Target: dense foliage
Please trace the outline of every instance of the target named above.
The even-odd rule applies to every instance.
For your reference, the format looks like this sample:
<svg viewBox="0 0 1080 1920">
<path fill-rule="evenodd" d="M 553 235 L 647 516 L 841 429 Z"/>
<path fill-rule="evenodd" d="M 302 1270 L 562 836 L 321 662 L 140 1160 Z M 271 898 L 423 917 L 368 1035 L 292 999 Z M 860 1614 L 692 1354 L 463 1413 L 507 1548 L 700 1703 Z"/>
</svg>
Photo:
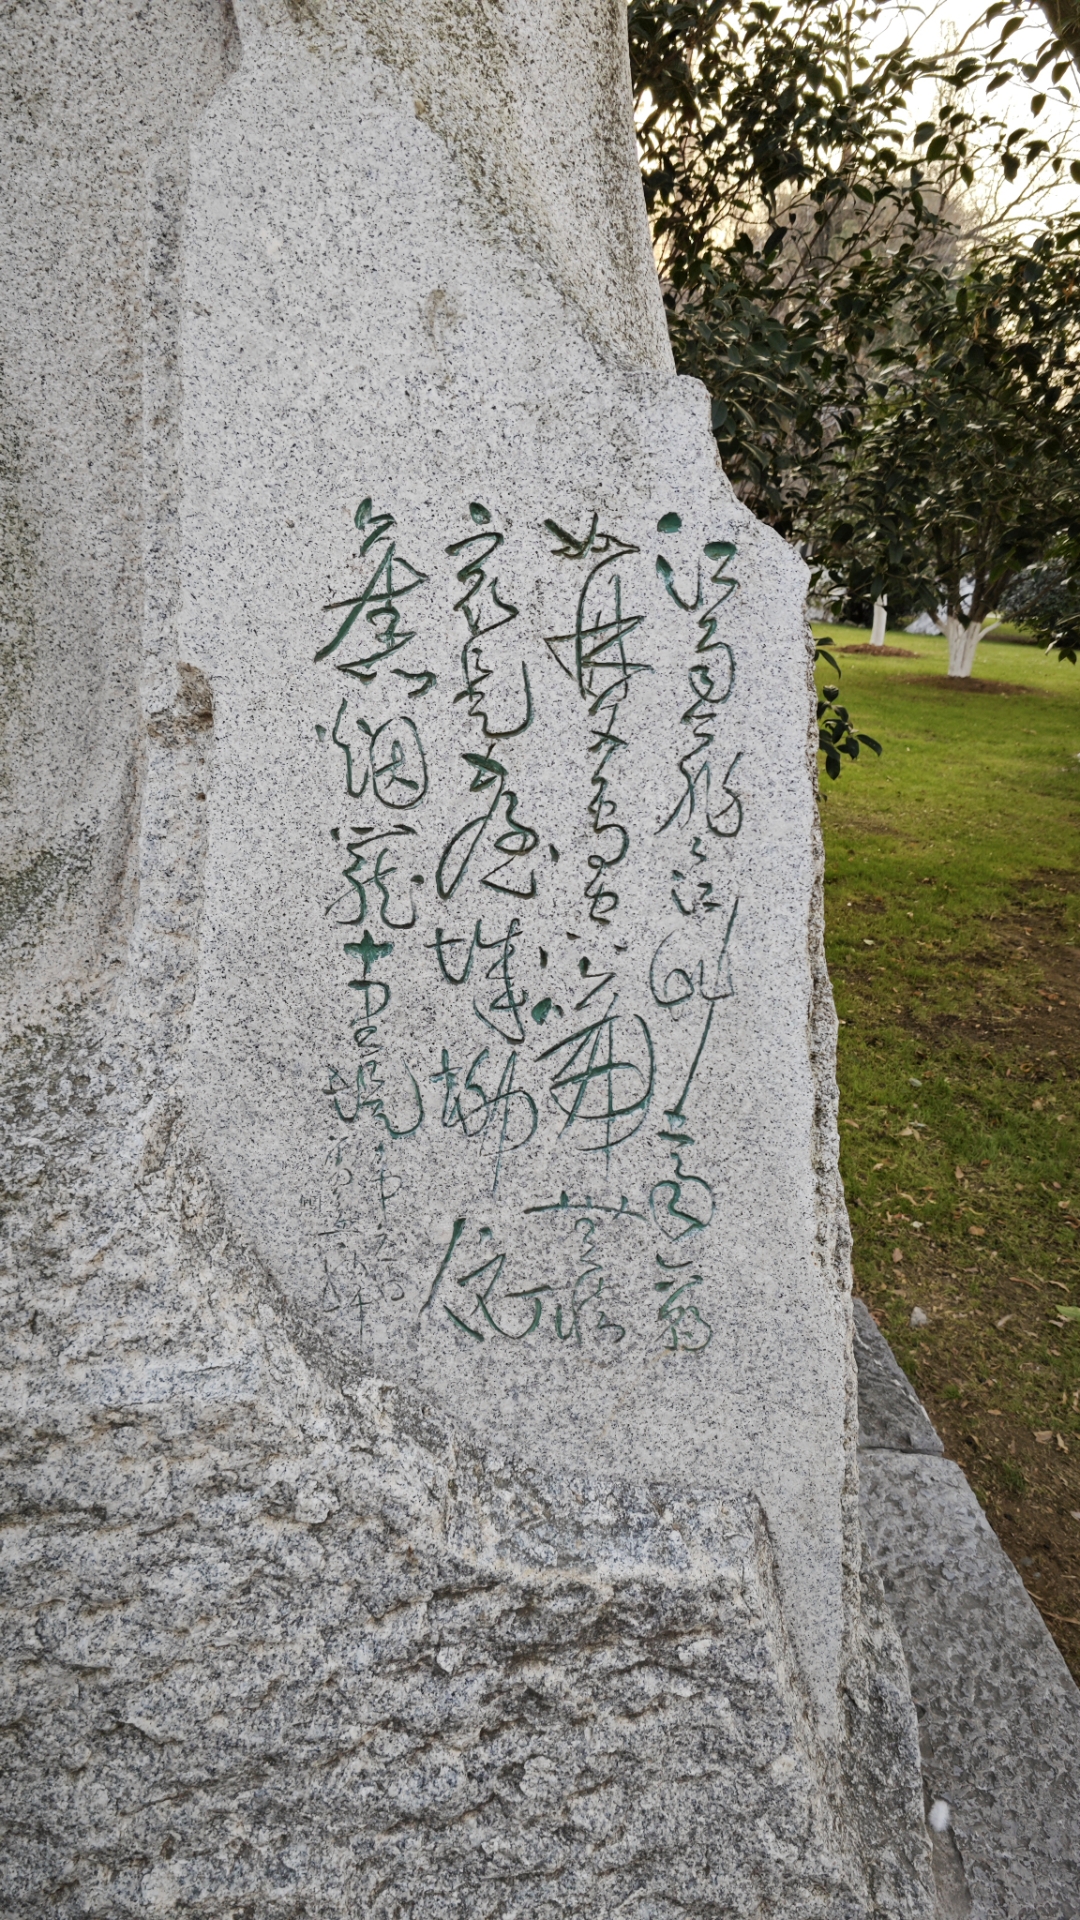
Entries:
<svg viewBox="0 0 1080 1920">
<path fill-rule="evenodd" d="M 972 623 L 1019 601 L 1008 596 L 1027 580 L 1026 611 L 1052 614 L 1043 561 L 1055 549 L 1063 555 L 1080 550 L 1080 239 L 1075 230 L 1048 230 L 1028 246 L 976 250 L 961 273 L 925 275 L 908 307 L 910 338 L 855 425 L 832 448 L 830 476 L 817 499 L 813 549 L 851 591 L 871 599 L 883 595 Z M 1053 603 L 1051 645 L 1075 635 L 1058 592 Z M 1058 584 L 1068 570 L 1064 557 L 1057 564 Z"/>
<path fill-rule="evenodd" d="M 1034 242 L 1007 228 L 995 241 L 973 232 L 968 199 L 977 162 L 1009 180 L 1049 159 L 1037 122 L 1047 94 L 1070 69 L 1066 35 L 1057 20 L 1037 59 L 1019 66 L 1009 51 L 1022 14 L 995 4 L 966 51 L 926 56 L 897 28 L 888 40 L 880 7 L 799 0 L 781 9 L 758 0 L 631 0 L 629 24 L 644 185 L 677 365 L 707 385 L 721 458 L 739 494 L 763 517 L 802 544 L 849 603 L 887 591 L 894 610 L 959 606 L 976 618 L 1056 541 L 1059 557 L 1079 535 L 1069 473 L 1075 469 L 1076 233 L 1044 232 Z M 1030 86 L 1031 123 L 1015 128 L 972 103 L 975 82 L 989 92 L 1017 74 Z M 913 107 L 931 96 L 932 116 L 919 121 Z"/>
<path fill-rule="evenodd" d="M 917 54 L 906 40 L 886 49 L 871 43 L 881 10 L 823 0 L 799 0 L 783 10 L 754 0 L 633 0 L 628 17 L 644 184 L 677 364 L 701 378 L 713 397 L 713 422 L 726 470 L 748 504 L 787 534 L 797 530 L 808 485 L 834 433 L 854 426 L 883 364 L 890 362 L 898 323 L 921 277 L 956 260 L 955 196 L 973 182 L 973 150 L 993 150 L 1009 174 L 1045 151 L 1046 141 L 1013 132 L 971 107 L 967 89 L 993 65 L 1008 74 L 1007 48 L 949 56 Z M 912 98 L 931 82 L 938 93 L 934 118 L 912 125 Z"/>
</svg>

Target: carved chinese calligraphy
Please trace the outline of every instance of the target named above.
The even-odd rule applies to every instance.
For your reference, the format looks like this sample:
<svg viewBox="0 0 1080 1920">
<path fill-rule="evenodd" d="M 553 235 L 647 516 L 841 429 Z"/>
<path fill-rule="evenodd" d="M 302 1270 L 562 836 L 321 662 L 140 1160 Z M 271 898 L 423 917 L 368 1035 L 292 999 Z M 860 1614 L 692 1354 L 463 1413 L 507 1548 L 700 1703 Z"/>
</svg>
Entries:
<svg viewBox="0 0 1080 1920">
<path fill-rule="evenodd" d="M 573 632 L 547 638 L 546 644 L 564 672 L 573 676 L 593 722 L 588 749 L 592 763 L 588 809 L 594 838 L 602 844 L 587 856 L 590 875 L 585 890 L 592 922 L 607 926 L 620 901 L 611 876 L 628 857 L 631 835 L 613 793 L 616 755 L 628 745 L 620 729 L 620 711 L 630 692 L 634 676 L 652 671 L 647 662 L 628 659 L 625 641 L 642 625 L 643 614 L 623 614 L 621 561 L 639 549 L 600 529 L 595 513 L 588 529 L 580 538 L 566 532 L 553 520 L 544 524 L 557 541 L 556 556 L 587 567 L 578 597 Z"/>
<path fill-rule="evenodd" d="M 466 530 L 408 561 L 396 518 L 366 496 L 355 513 L 361 586 L 323 611 L 343 616 L 313 662 L 360 683 L 315 730 L 332 755 L 338 808 L 354 815 L 329 827 L 340 870 L 323 918 L 341 934 L 352 1058 L 328 1062 L 324 1086 L 335 1119 L 377 1152 L 379 1247 L 417 1213 L 417 1151 L 463 1201 L 441 1242 L 428 1237 L 426 1292 L 399 1307 L 478 1346 L 500 1341 L 617 1359 L 641 1348 L 693 1357 L 713 1340 L 715 1190 L 691 1155 L 717 1011 L 736 997 L 739 897 L 731 868 L 716 861 L 744 830 L 744 801 L 732 782 L 742 754 L 727 718 L 735 688 L 733 541 L 704 539 L 689 571 L 591 516 L 577 534 L 550 516 L 534 527 L 532 549 L 549 575 L 538 590 L 516 562 L 514 531 L 481 499 L 468 504 Z M 677 785 L 652 818 L 639 799 L 659 717 L 675 752 L 656 771 Z M 327 1297 L 335 1314 L 366 1298 L 341 1241 Z M 454 675 L 436 645 L 456 622 L 462 631 Z M 570 622 L 556 634 L 536 608 L 569 600 Z M 556 1202 L 540 1197 L 557 1163 L 566 1182 Z M 439 668 L 395 664 L 406 646 Z M 400 711 L 402 677 L 424 720 Z M 666 541 L 682 530 L 673 511 L 656 524 Z M 371 1272 L 359 1228 L 352 1256 Z M 573 1168 L 592 1169 L 583 1199 Z M 551 762 L 561 769 L 552 806 Z"/>
</svg>

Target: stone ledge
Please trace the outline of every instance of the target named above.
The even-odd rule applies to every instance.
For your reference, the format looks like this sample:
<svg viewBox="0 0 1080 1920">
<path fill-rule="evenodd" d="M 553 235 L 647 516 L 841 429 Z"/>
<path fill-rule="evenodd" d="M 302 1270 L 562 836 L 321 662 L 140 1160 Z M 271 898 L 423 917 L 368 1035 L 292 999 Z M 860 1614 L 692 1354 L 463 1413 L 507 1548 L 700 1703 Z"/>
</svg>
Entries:
<svg viewBox="0 0 1080 1920">
<path fill-rule="evenodd" d="M 868 1546 L 903 1643 L 918 1717 L 927 1801 L 942 1799 L 952 1808 L 951 1831 L 934 1839 L 940 1920 L 1075 1920 L 1080 1908 L 1080 1692 L 959 1466 L 943 1458 L 940 1440 L 864 1304 L 856 1301 L 856 1349 L 859 1377 L 861 1513 Z"/>
<path fill-rule="evenodd" d="M 906 1376 L 872 1318 L 864 1302 L 853 1299 L 854 1347 L 859 1379 L 859 1428 L 858 1443 L 860 1450 L 887 1450 L 942 1455 L 942 1443 Z"/>
</svg>

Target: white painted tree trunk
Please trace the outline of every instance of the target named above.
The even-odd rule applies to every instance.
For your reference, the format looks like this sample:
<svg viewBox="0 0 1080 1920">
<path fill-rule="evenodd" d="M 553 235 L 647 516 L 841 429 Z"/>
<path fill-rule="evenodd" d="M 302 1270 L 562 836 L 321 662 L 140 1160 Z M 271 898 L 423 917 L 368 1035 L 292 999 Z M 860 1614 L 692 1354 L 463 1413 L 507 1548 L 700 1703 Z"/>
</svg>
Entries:
<svg viewBox="0 0 1080 1920">
<path fill-rule="evenodd" d="M 970 677 L 978 644 L 982 630 L 982 621 L 965 621 L 951 614 L 944 614 L 943 624 L 948 643 L 948 672 L 950 677 Z"/>
<path fill-rule="evenodd" d="M 870 644 L 876 648 L 883 647 L 885 638 L 887 618 L 887 599 L 884 597 L 874 601 Z"/>
</svg>

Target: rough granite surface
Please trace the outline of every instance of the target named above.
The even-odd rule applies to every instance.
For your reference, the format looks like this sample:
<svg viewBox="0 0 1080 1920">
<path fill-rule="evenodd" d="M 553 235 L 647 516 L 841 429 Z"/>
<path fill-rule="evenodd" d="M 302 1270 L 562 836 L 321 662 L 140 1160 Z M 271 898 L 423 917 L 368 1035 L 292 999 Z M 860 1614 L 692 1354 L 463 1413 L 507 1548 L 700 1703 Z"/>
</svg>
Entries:
<svg viewBox="0 0 1080 1920">
<path fill-rule="evenodd" d="M 941 1444 L 863 1303 L 855 1301 L 861 1430 L 860 1481 L 862 1513 L 870 1554 L 901 1636 L 916 1704 L 927 1804 L 943 1799 L 951 1809 L 950 1828 L 933 1842 L 940 1920 L 1074 1920 L 1080 1909 L 1080 1692 L 959 1466 L 938 1456 Z"/>
<path fill-rule="evenodd" d="M 541 1476 L 458 1438 L 388 1383 L 333 1381 L 305 1355 L 312 1343 L 266 1275 L 236 1246 L 198 1162 L 187 1158 L 166 1116 L 128 1111 L 117 1082 L 138 1083 L 133 1063 L 97 1051 L 87 1030 L 17 1044 L 8 1117 L 23 1172 L 21 1191 L 9 1188 L 4 1278 L 12 1389 L 5 1398 L 6 1510 L 3 1569 L 4 1913 L 411 1916 L 625 1915 L 858 1916 L 924 1913 L 915 1737 L 902 1658 L 872 1575 L 863 1575 L 863 1657 L 846 1676 L 844 1794 L 830 1804 L 806 1698 L 786 1645 L 767 1531 L 757 1502 L 712 1491 Z"/>
<path fill-rule="evenodd" d="M 674 375 L 636 170 L 622 6 L 262 1 L 159 0 L 86 14 L 69 0 L 41 0 L 5 14 L 4 409 L 5 661 L 17 698 L 3 710 L 3 1549 L 5 1913 L 472 1920 L 526 1915 L 929 1920 L 934 1896 L 911 1696 L 898 1638 L 860 1544 L 847 1220 L 837 1168 L 834 1014 L 823 962 L 811 664 L 799 560 L 739 506 L 717 464 L 704 391 Z"/>
</svg>

